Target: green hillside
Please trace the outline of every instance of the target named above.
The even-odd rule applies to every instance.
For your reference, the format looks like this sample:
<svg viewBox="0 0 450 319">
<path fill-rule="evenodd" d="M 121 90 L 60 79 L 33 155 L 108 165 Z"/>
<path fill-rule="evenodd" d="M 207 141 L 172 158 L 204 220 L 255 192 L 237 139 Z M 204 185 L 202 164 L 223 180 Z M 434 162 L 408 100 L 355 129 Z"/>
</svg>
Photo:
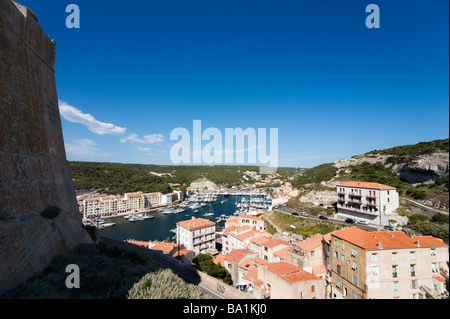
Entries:
<svg viewBox="0 0 450 319">
<path fill-rule="evenodd" d="M 159 165 L 131 164 L 87 162 L 70 162 L 69 164 L 73 180 L 74 186 L 76 190 L 100 190 L 106 193 L 113 194 L 118 194 L 126 192 L 140 191 L 147 192 L 169 192 L 168 183 L 177 183 L 189 185 L 193 181 L 201 178 L 205 178 L 219 185 L 225 185 L 227 186 L 238 185 L 246 181 L 242 177 L 242 172 L 247 171 L 259 171 L 259 167 L 253 166 L 181 166 Z M 293 168 L 279 168 L 277 172 L 283 180 L 298 173 L 303 169 Z M 159 176 L 151 173 L 162 174 Z"/>
</svg>

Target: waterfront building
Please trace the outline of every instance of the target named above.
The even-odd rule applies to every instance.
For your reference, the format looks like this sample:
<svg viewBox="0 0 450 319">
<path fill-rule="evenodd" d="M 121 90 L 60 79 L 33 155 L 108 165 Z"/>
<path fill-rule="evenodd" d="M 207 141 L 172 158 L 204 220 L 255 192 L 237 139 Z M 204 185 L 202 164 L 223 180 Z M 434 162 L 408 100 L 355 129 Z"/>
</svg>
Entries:
<svg viewBox="0 0 450 319">
<path fill-rule="evenodd" d="M 337 213 L 339 218 L 350 218 L 356 221 L 363 220 L 369 223 L 381 226 L 384 225 L 389 225 L 389 215 L 392 215 L 399 206 L 399 197 L 396 188 L 378 183 L 362 182 L 350 181 L 337 185 Z"/>
<path fill-rule="evenodd" d="M 94 218 L 98 216 L 99 205 L 100 199 L 96 198 L 86 198 L 88 199 L 83 199 L 83 218 Z"/>
<path fill-rule="evenodd" d="M 392 299 L 396 298 L 409 299 L 424 299 L 427 291 L 432 295 L 444 293 L 440 284 L 443 279 L 443 274 L 448 275 L 448 267 L 449 257 L 448 246 L 440 240 L 431 236 L 420 236 L 410 237 L 400 231 L 378 231 L 370 232 L 354 227 L 348 229 L 331 233 L 331 266 L 329 270 L 331 274 L 331 298 L 368 299 Z"/>
<path fill-rule="evenodd" d="M 206 253 L 210 249 L 215 249 L 215 233 L 216 223 L 206 219 L 193 217 L 192 219 L 178 222 L 176 232 L 177 243 L 184 245 L 186 249 L 194 251 L 195 254 Z"/>
<path fill-rule="evenodd" d="M 141 195 L 144 194 L 140 191 L 138 192 L 126 193 L 124 194 L 124 198 L 127 202 L 127 211 L 130 212 L 137 212 L 142 210 L 143 208 L 143 199 Z"/>
</svg>

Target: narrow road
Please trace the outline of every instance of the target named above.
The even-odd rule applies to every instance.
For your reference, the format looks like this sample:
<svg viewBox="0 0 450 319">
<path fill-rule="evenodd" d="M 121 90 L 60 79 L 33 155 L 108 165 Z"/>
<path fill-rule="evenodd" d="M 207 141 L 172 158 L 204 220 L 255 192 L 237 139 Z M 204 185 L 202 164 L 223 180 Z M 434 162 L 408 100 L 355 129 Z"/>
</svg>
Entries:
<svg viewBox="0 0 450 319">
<path fill-rule="evenodd" d="M 448 216 L 449 214 L 449 213 L 444 211 L 429 207 L 430 206 L 427 206 L 415 201 L 408 198 L 401 198 L 416 205 L 424 208 L 435 212 L 438 213 L 444 214 Z"/>
</svg>

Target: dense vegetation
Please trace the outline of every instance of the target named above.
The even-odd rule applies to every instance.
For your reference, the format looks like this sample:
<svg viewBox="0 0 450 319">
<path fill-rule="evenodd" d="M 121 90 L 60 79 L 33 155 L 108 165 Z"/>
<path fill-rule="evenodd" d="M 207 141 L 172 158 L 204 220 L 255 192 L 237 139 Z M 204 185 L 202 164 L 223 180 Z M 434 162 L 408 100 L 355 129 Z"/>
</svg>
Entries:
<svg viewBox="0 0 450 319">
<path fill-rule="evenodd" d="M 436 152 L 449 152 L 449 139 L 443 139 L 427 142 L 422 142 L 412 145 L 399 146 L 387 149 L 381 150 L 376 150 L 366 153 L 367 154 L 393 155 L 389 159 L 388 157 L 387 162 L 393 164 L 403 162 L 408 162 L 412 161 L 422 155 L 430 154 Z"/>
<path fill-rule="evenodd" d="M 62 254 L 54 257 L 48 267 L 27 281 L 1 295 L 0 299 L 100 299 L 153 298 L 179 298 L 188 299 L 206 298 L 198 287 L 187 283 L 169 270 L 161 271 L 160 267 L 156 262 L 142 257 L 137 253 L 101 244 L 97 245 L 91 244 L 80 244 L 67 254 Z M 80 286 L 76 289 L 67 289 L 66 284 L 66 278 L 70 275 L 66 271 L 66 266 L 74 263 L 80 268 Z"/>
<path fill-rule="evenodd" d="M 147 192 L 169 192 L 168 183 L 176 183 L 185 184 L 189 186 L 191 182 L 198 179 L 205 178 L 219 185 L 228 185 L 226 186 L 238 185 L 245 181 L 242 177 L 242 172 L 247 171 L 254 171 L 259 172 L 259 167 L 253 166 L 180 166 L 158 165 L 131 164 L 109 163 L 83 162 L 70 162 L 69 164 L 73 180 L 74 186 L 76 190 L 100 190 L 109 194 L 118 194 L 126 192 L 140 191 Z M 303 169 L 293 168 L 279 168 L 277 172 L 281 175 L 283 179 L 298 173 Z M 154 175 L 152 172 L 162 175 L 160 176 Z"/>
<path fill-rule="evenodd" d="M 333 178 L 337 171 L 337 168 L 333 167 L 333 163 L 326 163 L 328 164 L 323 164 L 306 170 L 297 177 L 292 181 L 292 185 L 298 188 L 302 188 L 307 184 L 313 184 L 311 183 L 317 184 L 323 181 L 327 181 Z"/>
<path fill-rule="evenodd" d="M 412 214 L 405 209 L 403 206 L 398 208 L 397 213 L 400 215 L 408 217 L 408 222 L 407 227 L 416 231 L 424 235 L 430 235 L 439 238 L 443 240 L 447 243 L 449 242 L 449 216 L 438 213 L 435 214 L 430 218 L 426 216 L 417 214 Z"/>
<path fill-rule="evenodd" d="M 127 298 L 130 299 L 209 299 L 209 296 L 205 295 L 199 287 L 193 284 L 188 284 L 186 283 L 169 269 L 161 269 L 155 272 L 149 273 L 144 276 L 129 290 Z"/>
<path fill-rule="evenodd" d="M 198 254 L 193 261 L 202 271 L 211 276 L 221 280 L 228 285 L 233 285 L 230 273 L 224 267 L 219 264 L 214 264 L 212 256 L 207 254 Z"/>
</svg>

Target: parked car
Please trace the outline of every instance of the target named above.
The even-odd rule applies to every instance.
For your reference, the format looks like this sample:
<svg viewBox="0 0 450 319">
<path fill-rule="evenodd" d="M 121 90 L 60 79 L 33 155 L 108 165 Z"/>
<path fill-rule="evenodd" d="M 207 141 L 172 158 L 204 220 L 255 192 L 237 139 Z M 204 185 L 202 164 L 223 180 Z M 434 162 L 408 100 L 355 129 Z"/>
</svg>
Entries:
<svg viewBox="0 0 450 319">
<path fill-rule="evenodd" d="M 386 230 L 390 231 L 394 231 L 396 229 L 394 227 L 387 225 L 386 224 L 383 228 Z"/>
<path fill-rule="evenodd" d="M 359 224 L 366 225 L 370 224 L 366 221 L 364 220 L 360 220 L 356 222 Z"/>
<path fill-rule="evenodd" d="M 319 216 L 319 219 L 326 220 L 327 220 L 329 219 L 325 216 Z"/>
<path fill-rule="evenodd" d="M 350 218 L 346 218 L 345 221 L 347 223 L 352 223 L 350 224 L 354 223 L 354 220 Z"/>
<path fill-rule="evenodd" d="M 307 213 L 303 212 L 300 213 L 301 216 L 305 216 L 305 217 L 309 216 Z"/>
<path fill-rule="evenodd" d="M 299 214 L 295 212 L 293 212 L 292 215 L 299 216 Z"/>
</svg>

